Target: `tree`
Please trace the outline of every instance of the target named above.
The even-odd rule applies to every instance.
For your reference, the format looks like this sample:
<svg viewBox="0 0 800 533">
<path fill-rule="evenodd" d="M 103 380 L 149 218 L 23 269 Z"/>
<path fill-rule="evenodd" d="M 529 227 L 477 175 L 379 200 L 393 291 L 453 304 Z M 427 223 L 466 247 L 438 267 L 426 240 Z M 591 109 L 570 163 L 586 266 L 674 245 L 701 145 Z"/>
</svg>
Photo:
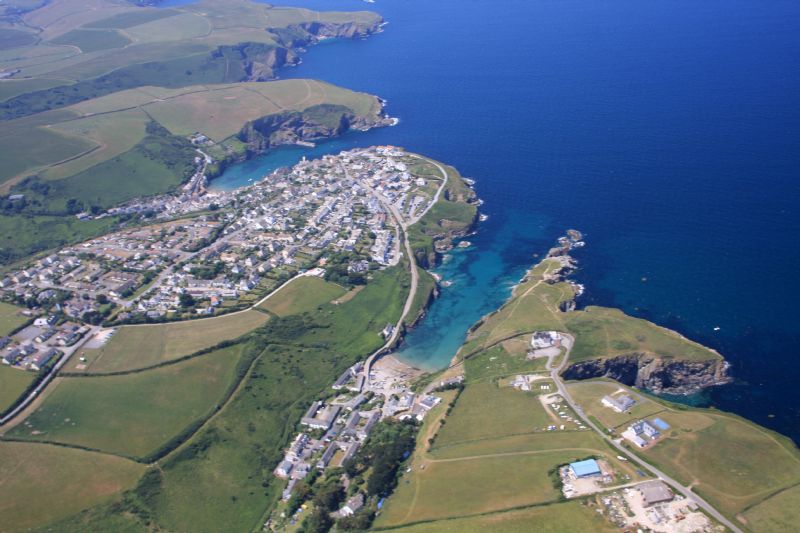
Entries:
<svg viewBox="0 0 800 533">
<path fill-rule="evenodd" d="M 331 529 L 333 522 L 327 510 L 317 508 L 304 520 L 301 531 L 309 533 L 326 533 Z"/>
<path fill-rule="evenodd" d="M 180 306 L 185 308 L 192 307 L 196 304 L 195 300 L 190 294 L 186 293 L 182 293 L 179 297 Z"/>
<path fill-rule="evenodd" d="M 107 304 L 109 301 L 107 295 L 103 294 L 97 294 L 96 299 L 97 302 L 102 305 Z"/>
</svg>

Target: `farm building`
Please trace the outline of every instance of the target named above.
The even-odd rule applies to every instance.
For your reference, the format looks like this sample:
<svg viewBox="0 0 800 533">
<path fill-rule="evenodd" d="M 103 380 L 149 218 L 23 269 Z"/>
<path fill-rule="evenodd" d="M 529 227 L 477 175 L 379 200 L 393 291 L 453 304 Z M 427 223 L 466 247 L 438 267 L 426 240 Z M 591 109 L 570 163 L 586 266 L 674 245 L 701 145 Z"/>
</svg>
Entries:
<svg viewBox="0 0 800 533">
<path fill-rule="evenodd" d="M 602 474 L 600 467 L 595 459 L 589 459 L 581 461 L 570 463 L 569 467 L 576 478 L 584 478 Z"/>
<path fill-rule="evenodd" d="M 643 497 L 645 506 L 647 507 L 661 503 L 672 501 L 674 497 L 673 493 L 665 483 L 659 480 L 655 480 L 640 484 L 636 487 Z"/>
<path fill-rule="evenodd" d="M 620 413 L 626 412 L 635 405 L 635 400 L 626 394 L 623 394 L 615 398 L 607 395 L 602 398 L 602 404 Z"/>
</svg>

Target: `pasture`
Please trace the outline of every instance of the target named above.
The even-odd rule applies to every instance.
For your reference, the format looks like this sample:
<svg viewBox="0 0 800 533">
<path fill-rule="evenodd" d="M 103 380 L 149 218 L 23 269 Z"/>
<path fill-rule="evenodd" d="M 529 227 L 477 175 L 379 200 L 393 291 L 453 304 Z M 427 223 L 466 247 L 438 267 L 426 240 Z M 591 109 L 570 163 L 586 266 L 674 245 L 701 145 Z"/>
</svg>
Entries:
<svg viewBox="0 0 800 533">
<path fill-rule="evenodd" d="M 612 357 L 616 355 L 635 352 L 644 352 L 672 358 L 693 361 L 699 361 L 722 358 L 718 353 L 695 342 L 689 340 L 677 333 L 642 319 L 631 317 L 616 309 L 591 306 L 583 310 L 564 315 L 570 332 L 575 333 L 576 341 L 570 356 L 571 361 Z"/>
<path fill-rule="evenodd" d="M 105 346 L 97 350 L 86 350 L 88 367 L 87 371 L 93 373 L 102 373 L 126 371 L 153 366 L 211 347 L 225 340 L 234 339 L 249 332 L 265 323 L 270 317 L 256 311 L 245 312 L 213 318 L 163 324 L 119 327 Z M 69 370 L 74 371 L 78 363 L 77 359 L 69 363 Z"/>
<path fill-rule="evenodd" d="M 510 387 L 500 387 L 490 382 L 470 383 L 459 397 L 453 410 L 446 420 L 446 424 L 439 431 L 434 449 L 462 442 L 495 438 L 517 434 L 530 433 L 545 426 L 555 423 L 545 410 L 535 393 L 520 391 Z"/>
<path fill-rule="evenodd" d="M 279 497 L 283 484 L 272 476 L 271 469 L 280 456 L 299 419 L 313 400 L 347 367 L 381 345 L 380 328 L 398 319 L 408 290 L 407 279 L 395 268 L 376 273 L 374 279 L 350 300 L 339 305 L 328 304 L 304 317 L 296 315 L 273 319 L 253 334 L 253 338 L 243 344 L 244 357 L 255 359 L 251 370 L 237 392 L 200 432 L 160 463 L 162 475 L 138 486 L 135 493 L 154 521 L 164 530 L 210 532 L 226 530 L 242 531 L 260 528 L 262 515 Z M 109 530 L 123 528 L 118 514 L 110 506 L 98 506 L 84 514 L 57 524 L 59 531 Z M 143 525 L 134 514 L 124 517 L 125 527 L 140 529 Z"/>
<path fill-rule="evenodd" d="M 62 35 L 49 42 L 54 44 L 72 46 L 79 48 L 84 53 L 123 47 L 131 42 L 130 40 L 114 30 L 87 30 L 77 29 Z"/>
<path fill-rule="evenodd" d="M 4 411 L 12 405 L 27 388 L 31 383 L 36 375 L 35 373 L 13 368 L 6 365 L 0 364 L 0 412 Z"/>
<path fill-rule="evenodd" d="M 260 308 L 280 316 L 286 316 L 306 312 L 311 312 L 324 304 L 329 303 L 344 295 L 347 291 L 339 285 L 324 280 L 315 276 L 304 276 L 293 281 L 279 290 L 258 306 Z"/>
<path fill-rule="evenodd" d="M 664 439 L 640 454 L 685 484 L 694 483 L 694 490 L 723 512 L 731 516 L 759 503 L 773 493 L 800 483 L 800 455 L 794 445 L 785 438 L 732 415 L 690 411 L 686 413 L 678 411 L 670 413 L 660 413 L 660 417 L 672 425 L 672 429 Z M 796 507 L 800 500 L 795 500 Z"/>
<path fill-rule="evenodd" d="M 142 457 L 152 452 L 175 436 L 197 419 L 207 414 L 223 397 L 233 380 L 242 347 L 237 345 L 194 358 L 184 362 L 128 375 L 64 379 L 40 407 L 23 422 L 9 432 L 9 436 L 25 439 L 60 442 L 127 456 Z"/>
<path fill-rule="evenodd" d="M 410 522 L 433 520 L 497 511 L 514 507 L 557 501 L 560 494 L 548 473 L 556 465 L 572 460 L 576 457 L 573 452 L 532 450 L 514 455 L 498 456 L 464 457 L 444 460 L 428 461 L 424 470 L 417 470 L 403 476 L 398 487 L 385 506 L 375 525 L 379 527 L 391 527 Z"/>
<path fill-rule="evenodd" d="M 62 519 L 85 508 L 102 503 L 134 485 L 146 468 L 142 465 L 120 457 L 43 444 L 12 442 L 0 442 L 0 514 L 3 518 L 1 527 L 4 532 L 24 531 Z"/>
<path fill-rule="evenodd" d="M 488 531 L 500 533 L 528 533 L 534 528 L 537 533 L 594 532 L 608 532 L 619 531 L 598 515 L 594 509 L 583 502 L 574 501 L 537 506 L 522 509 L 461 518 L 438 520 L 397 528 L 401 533 L 484 533 Z"/>
<path fill-rule="evenodd" d="M 574 400 L 581 406 L 586 414 L 595 418 L 606 428 L 618 428 L 622 431 L 625 425 L 665 410 L 663 405 L 637 393 L 633 392 L 617 383 L 609 381 L 587 381 L 570 383 L 567 387 Z M 606 395 L 611 395 L 620 390 L 624 390 L 637 402 L 628 413 L 619 413 L 601 403 L 602 398 Z"/>
<path fill-rule="evenodd" d="M 489 349 L 478 352 L 466 359 L 465 363 L 466 375 L 469 382 L 485 381 L 520 373 L 542 372 L 546 370 L 547 358 L 527 359 L 525 355 L 513 355 L 509 353 L 501 346 L 495 346 Z"/>
<path fill-rule="evenodd" d="M 21 314 L 22 309 L 14 305 L 0 301 L 0 337 L 7 336 L 14 330 L 29 320 L 29 318 Z"/>
</svg>

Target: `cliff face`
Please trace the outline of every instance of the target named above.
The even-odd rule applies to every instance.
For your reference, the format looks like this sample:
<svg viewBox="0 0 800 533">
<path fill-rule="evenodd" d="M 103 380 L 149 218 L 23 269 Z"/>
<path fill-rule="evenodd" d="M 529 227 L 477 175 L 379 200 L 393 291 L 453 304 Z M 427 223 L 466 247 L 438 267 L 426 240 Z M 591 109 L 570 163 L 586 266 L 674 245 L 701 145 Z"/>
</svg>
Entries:
<svg viewBox="0 0 800 533">
<path fill-rule="evenodd" d="M 567 367 L 562 374 L 565 379 L 586 379 L 598 377 L 609 377 L 629 386 L 633 386 L 657 393 L 688 394 L 696 392 L 704 388 L 729 382 L 730 378 L 727 374 L 727 365 L 722 359 L 712 359 L 705 361 L 689 361 L 664 358 L 642 353 L 634 353 L 610 358 L 576 362 Z"/>
<path fill-rule="evenodd" d="M 261 153 L 276 146 L 337 136 L 351 129 L 368 129 L 388 125 L 392 120 L 377 114 L 366 116 L 358 115 L 345 106 L 323 104 L 308 109 L 302 112 L 287 112 L 266 116 L 246 124 L 239 134 L 239 139 L 247 145 L 249 154 Z"/>
</svg>

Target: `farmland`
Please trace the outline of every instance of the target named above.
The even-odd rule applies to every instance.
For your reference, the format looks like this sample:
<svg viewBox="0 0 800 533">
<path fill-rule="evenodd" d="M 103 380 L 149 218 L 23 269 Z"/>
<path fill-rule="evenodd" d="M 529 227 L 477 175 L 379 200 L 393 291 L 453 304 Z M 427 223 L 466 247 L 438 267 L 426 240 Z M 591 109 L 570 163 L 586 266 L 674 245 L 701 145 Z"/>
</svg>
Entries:
<svg viewBox="0 0 800 533">
<path fill-rule="evenodd" d="M 553 423 L 535 393 L 516 390 L 510 387 L 498 387 L 495 383 L 481 382 L 468 385 L 460 397 L 457 404 L 437 438 L 436 444 L 437 448 L 461 442 L 534 432 L 534 428 L 541 428 Z"/>
<path fill-rule="evenodd" d="M 635 450 L 644 458 L 685 484 L 692 484 L 695 491 L 729 516 L 752 513 L 757 519 L 750 526 L 756 531 L 770 531 L 770 524 L 777 525 L 791 518 L 786 508 L 796 508 L 800 494 L 795 488 L 800 481 L 800 454 L 789 440 L 736 416 L 708 409 L 694 409 L 662 402 L 651 397 L 646 397 L 618 384 L 602 379 L 568 385 L 575 399 L 588 414 L 595 417 L 608 427 L 616 427 L 617 432 L 623 431 L 628 423 L 654 413 L 672 427 L 661 440 L 644 450 Z M 621 388 L 638 401 L 630 415 L 615 413 L 600 403 L 601 397 Z"/>
<path fill-rule="evenodd" d="M 332 113 L 346 112 L 359 117 L 374 117 L 380 112 L 380 105 L 375 97 L 311 80 L 286 80 L 273 82 L 212 86 L 193 86 L 180 89 L 140 88 L 123 91 L 38 116 L 9 121 L 4 124 L 2 153 L 6 154 L 9 161 L 0 175 L 7 188 L 27 195 L 30 211 L 63 212 L 65 199 L 76 198 L 85 204 L 107 207 L 134 197 L 168 191 L 186 179 L 193 170 L 194 150 L 184 137 L 199 130 L 216 142 L 223 143 L 238 135 L 246 124 L 266 116 L 290 113 L 303 113 L 326 104 Z M 36 173 L 48 186 L 47 192 L 20 182 L 23 176 Z"/>
<path fill-rule="evenodd" d="M 134 457 L 141 457 L 151 453 L 197 419 L 208 413 L 232 383 L 241 350 L 241 346 L 233 346 L 173 365 L 121 376 L 64 379 L 39 408 L 21 424 L 15 427 L 8 435 L 17 438 L 58 442 Z"/>
<path fill-rule="evenodd" d="M 214 318 L 164 324 L 133 326 L 124 326 L 119 328 L 104 347 L 94 350 L 85 350 L 89 373 L 104 373 L 126 371 L 153 366 L 209 348 L 225 340 L 231 340 L 251 331 L 266 322 L 269 317 L 256 311 L 245 312 Z M 69 367 L 72 371 L 79 362 L 73 361 Z"/>
<path fill-rule="evenodd" d="M 293 281 L 262 303 L 259 308 L 280 316 L 284 316 L 306 312 L 311 312 L 321 305 L 331 302 L 345 294 L 346 290 L 337 284 L 331 283 L 314 276 L 305 276 Z"/>
<path fill-rule="evenodd" d="M 2 412 L 12 405 L 15 400 L 23 393 L 33 380 L 36 375 L 33 373 L 11 368 L 5 365 L 0 365 L 0 412 Z"/>
<path fill-rule="evenodd" d="M 0 337 L 7 335 L 30 319 L 27 318 L 19 313 L 23 310 L 18 307 L 4 302 L 0 302 Z"/>
<path fill-rule="evenodd" d="M 597 515 L 596 511 L 582 502 L 568 502 L 555 504 L 531 506 L 527 508 L 461 518 L 436 520 L 425 523 L 397 528 L 397 530 L 406 533 L 432 533 L 436 532 L 481 533 L 488 531 L 504 533 L 523 533 L 531 531 L 531 525 L 535 524 L 536 531 L 543 533 L 555 533 L 585 531 L 603 532 L 618 531 Z"/>
<path fill-rule="evenodd" d="M 239 343 L 245 360 L 253 360 L 252 367 L 234 396 L 196 435 L 159 463 L 160 469 L 144 477 L 136 487 L 112 504 L 98 506 L 52 525 L 60 531 L 106 530 L 143 527 L 138 514 L 119 510 L 144 509 L 157 525 L 165 530 L 195 531 L 250 530 L 260 526 L 263 513 L 279 497 L 281 485 L 272 475 L 271 471 L 296 423 L 309 404 L 345 368 L 382 344 L 380 331 L 385 324 L 398 320 L 408 289 L 408 274 L 396 267 L 375 274 L 373 279 L 351 299 L 338 305 L 326 304 L 308 314 L 274 318 L 252 333 L 249 339 Z M 87 378 L 101 381 L 110 378 Z"/>
<path fill-rule="evenodd" d="M 26 531 L 30 528 L 61 519 L 89 506 L 96 505 L 112 498 L 119 493 L 133 486 L 144 471 L 144 466 L 129 460 L 113 456 L 49 445 L 12 442 L 0 442 L 0 503 L 0 514 L 3 518 L 2 531 Z"/>
</svg>

